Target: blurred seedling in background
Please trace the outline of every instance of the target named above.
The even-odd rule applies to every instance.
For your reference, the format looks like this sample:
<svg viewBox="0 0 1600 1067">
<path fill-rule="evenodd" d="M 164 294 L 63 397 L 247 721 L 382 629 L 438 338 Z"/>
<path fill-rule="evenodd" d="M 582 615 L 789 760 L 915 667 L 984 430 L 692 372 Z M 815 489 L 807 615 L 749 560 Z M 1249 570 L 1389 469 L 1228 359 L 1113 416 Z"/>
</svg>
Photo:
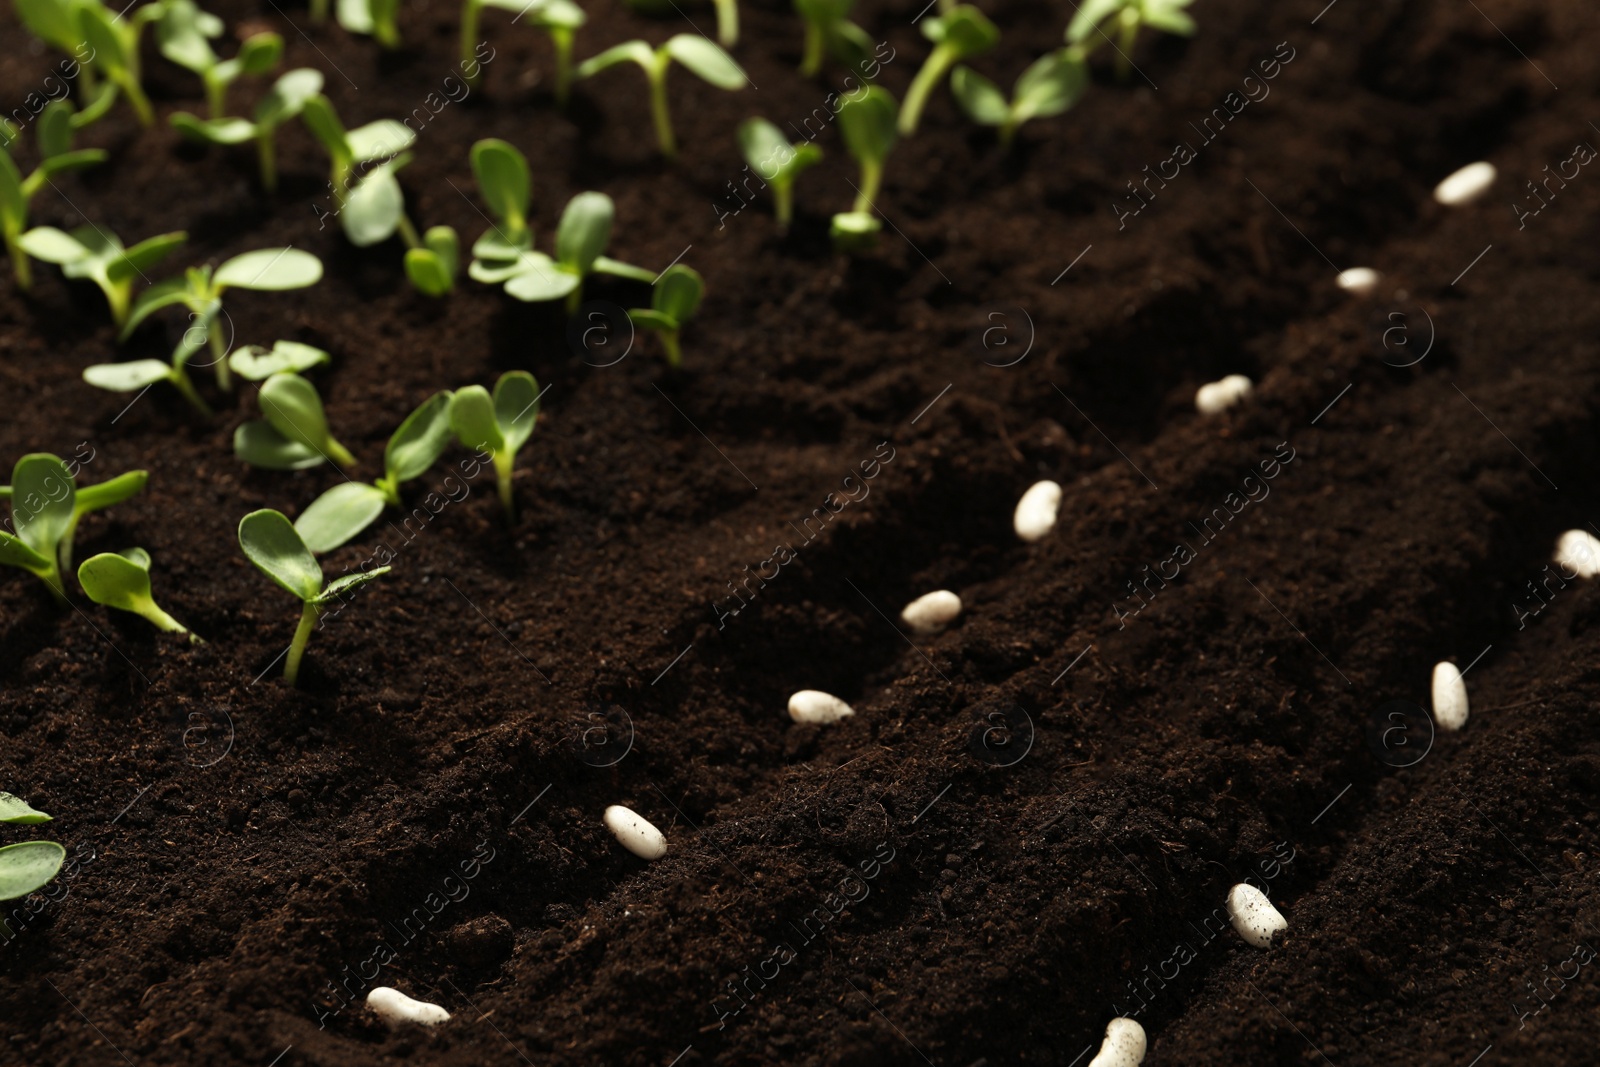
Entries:
<svg viewBox="0 0 1600 1067">
<path fill-rule="evenodd" d="M 149 573 L 151 558 L 144 549 L 135 547 L 118 553 L 102 553 L 85 560 L 78 569 L 78 582 L 92 602 L 138 615 L 164 631 L 187 634 L 192 642 L 201 644 L 201 639 L 160 608 L 153 599 Z"/>
<path fill-rule="evenodd" d="M 737 134 L 741 151 L 750 167 L 771 187 L 774 199 L 774 209 L 780 232 L 787 232 L 792 220 L 793 206 L 793 186 L 799 174 L 822 160 L 822 149 L 809 141 L 798 145 L 791 144 L 776 125 L 762 118 L 751 118 L 740 124 Z"/>
<path fill-rule="evenodd" d="M 55 877 L 65 860 L 66 850 L 56 842 L 30 841 L 0 847 L 0 902 L 24 898 L 44 887 Z M 0 823 L 16 825 L 34 825 L 51 821 L 51 817 L 35 809 L 19 798 L 7 792 L 0 792 Z M 11 936 L 8 926 L 0 918 L 0 934 Z"/>
<path fill-rule="evenodd" d="M 170 116 L 170 123 L 188 138 L 220 145 L 236 145 L 252 140 L 256 142 L 262 186 L 268 193 L 275 192 L 277 184 L 275 132 L 285 123 L 300 114 L 307 100 L 319 94 L 324 84 L 323 74 L 311 68 L 298 68 L 281 75 L 255 108 L 254 120 L 218 117 L 203 119 L 187 112 L 177 112 Z"/>
<path fill-rule="evenodd" d="M 1050 117 L 1063 113 L 1080 99 L 1089 84 L 1086 63 L 1070 49 L 1060 49 L 1047 54 L 1030 65 L 1018 79 L 1009 103 L 995 84 L 966 66 L 956 66 L 951 78 L 952 92 L 967 115 L 976 123 L 998 127 L 1000 143 L 1004 148 L 1010 145 L 1018 128 L 1030 119 Z"/>
<path fill-rule="evenodd" d="M 274 510 L 264 509 L 247 514 L 239 524 L 238 539 L 245 556 L 276 583 L 301 601 L 302 613 L 287 655 L 284 678 L 292 686 L 296 684 L 301 661 L 312 630 L 321 613 L 344 593 L 390 572 L 388 566 L 345 576 L 325 585 L 322 568 L 286 516 Z"/>
<path fill-rule="evenodd" d="M 277 373 L 269 377 L 261 387 L 258 400 L 264 419 L 242 423 L 235 432 L 234 449 L 237 457 L 250 465 L 269 470 L 295 470 L 308 469 L 329 461 L 340 467 L 354 464 L 354 456 L 330 434 L 319 393 L 309 381 L 293 373 Z"/>
<path fill-rule="evenodd" d="M 39 165 L 27 177 L 23 176 L 8 152 L 16 138 L 0 132 L 0 230 L 19 288 L 29 289 L 32 281 L 31 265 L 20 241 L 27 227 L 29 209 L 33 200 L 55 176 L 102 163 L 108 155 L 100 149 L 71 150 L 73 130 L 71 125 L 72 105 L 65 101 L 58 101 L 44 108 L 37 123 L 37 137 L 41 158 Z"/>
<path fill-rule="evenodd" d="M 748 83 L 748 76 L 726 51 L 706 38 L 692 34 L 676 34 L 654 50 L 643 40 L 628 41 L 612 47 L 580 64 L 576 73 L 578 78 L 586 78 L 613 66 L 631 61 L 643 69 L 648 79 L 653 119 L 661 154 L 669 159 L 676 157 L 677 149 L 666 92 L 667 74 L 674 61 L 715 87 L 730 91 L 741 89 Z"/>
<path fill-rule="evenodd" d="M 1141 26 L 1181 36 L 1193 36 L 1197 29 L 1196 22 L 1184 11 L 1194 0 L 1084 0 L 1065 31 L 1065 40 L 1085 59 L 1102 43 L 1111 40 L 1111 33 L 1116 33 L 1115 47 L 1117 51 L 1116 69 L 1118 79 L 1126 81 L 1133 65 L 1131 57 Z"/>
<path fill-rule="evenodd" d="M 149 473 L 139 469 L 91 486 L 77 487 L 73 476 L 61 458 L 44 452 L 24 456 L 14 465 L 12 482 L 3 495 L 10 499 L 14 533 L 0 530 L 0 563 L 29 571 L 45 582 L 59 602 L 66 602 L 61 573 L 71 569 L 75 532 L 83 515 L 115 505 L 143 490 Z"/>
<path fill-rule="evenodd" d="M 311 503 L 294 522 L 294 527 L 312 553 L 326 553 L 344 544 L 375 522 L 387 505 L 401 507 L 400 484 L 422 476 L 435 463 L 453 438 L 450 417 L 452 392 L 440 390 L 410 414 L 390 438 L 384 454 L 385 475 L 372 484 L 346 481 L 328 490 Z"/>
<path fill-rule="evenodd" d="M 231 389 L 227 350 L 228 342 L 223 335 L 218 305 L 229 288 L 278 292 L 305 288 L 317 283 L 323 276 L 323 265 L 315 255 L 292 248 L 255 250 L 230 258 L 214 269 L 207 265 L 189 268 L 182 276 L 169 279 L 152 286 L 141 295 L 118 338 L 124 341 L 152 313 L 166 307 L 181 304 L 204 323 L 204 331 L 211 348 L 218 387 L 226 391 Z"/>
<path fill-rule="evenodd" d="M 803 76 L 812 77 L 820 73 L 825 54 L 829 54 L 852 70 L 865 76 L 864 67 L 873 53 L 874 41 L 862 28 L 847 19 L 855 0 L 794 0 L 794 8 L 805 24 L 802 60 L 799 70 Z"/>
<path fill-rule="evenodd" d="M 482 386 L 472 385 L 457 391 L 450 402 L 449 422 L 458 440 L 467 447 L 490 455 L 496 474 L 499 496 L 509 521 L 515 518 L 512 477 L 516 454 L 531 436 L 538 416 L 540 391 L 536 379 L 527 371 L 510 371 L 498 378 L 492 395 Z"/>
<path fill-rule="evenodd" d="M 231 353 L 229 361 L 232 372 L 249 381 L 263 381 L 277 373 L 298 373 L 331 361 L 331 355 L 324 350 L 303 343 L 281 340 L 276 342 L 270 350 L 256 345 L 245 346 Z"/>
<path fill-rule="evenodd" d="M 140 82 L 139 52 L 144 26 L 163 17 L 169 0 L 158 0 L 133 9 L 110 10 L 97 0 L 16 0 L 17 14 L 29 31 L 46 43 L 79 58 L 79 84 L 85 99 L 97 100 L 94 106 L 101 114 L 112 102 L 102 95 L 99 79 L 104 76 L 108 84 L 127 96 L 143 126 L 152 125 L 154 113 Z"/>
<path fill-rule="evenodd" d="M 460 62 L 468 85 L 475 88 L 481 83 L 481 64 L 477 57 L 479 19 L 484 8 L 494 8 L 516 12 L 518 17 L 536 28 L 545 30 L 551 39 L 556 58 L 555 96 L 559 105 L 564 107 L 568 98 L 572 76 L 572 53 L 576 33 L 587 21 L 584 11 L 571 0 L 465 0 L 461 15 Z"/>
<path fill-rule="evenodd" d="M 947 12 L 923 21 L 921 28 L 924 36 L 934 43 L 934 48 L 913 80 L 900 110 L 898 127 L 901 134 L 908 136 L 915 132 L 923 109 L 932 93 L 953 65 L 960 61 L 983 53 L 994 47 L 1000 36 L 998 29 L 978 8 L 970 5 L 959 5 Z"/>
<path fill-rule="evenodd" d="M 360 35 L 370 35 L 385 49 L 391 50 L 399 48 L 401 40 L 397 22 L 399 0 L 336 0 L 335 17 L 339 25 L 348 32 Z M 318 22 L 325 20 L 327 0 L 312 0 L 313 20 Z"/>
<path fill-rule="evenodd" d="M 873 213 L 882 179 L 884 164 L 897 138 L 896 118 L 897 106 L 893 96 L 884 87 L 872 86 L 859 96 L 846 97 L 838 110 L 839 128 L 847 149 L 860 165 L 860 183 L 857 187 L 857 196 L 851 212 L 833 215 L 830 230 L 835 250 L 854 253 L 872 246 L 882 225 Z"/>
<path fill-rule="evenodd" d="M 413 145 L 416 136 L 410 128 L 395 120 L 381 119 L 350 130 L 346 129 L 327 97 L 318 92 L 305 100 L 301 110 L 302 121 L 330 155 L 330 187 L 341 208 L 347 199 L 355 173 L 356 166 L 394 158 Z"/>
<path fill-rule="evenodd" d="M 270 72 L 282 58 L 284 44 L 282 37 L 272 32 L 258 33 L 242 41 L 237 56 L 224 61 L 214 52 L 209 39 L 219 37 L 225 30 L 222 20 L 201 10 L 192 0 L 163 0 L 163 13 L 154 27 L 162 57 L 202 77 L 210 120 L 220 120 L 226 116 L 226 97 L 229 86 L 243 74 L 260 75 Z"/>
<path fill-rule="evenodd" d="M 18 240 L 22 251 L 36 259 L 60 266 L 65 278 L 92 280 L 106 296 L 114 323 L 121 328 L 128 321 L 135 283 L 173 251 L 185 243 L 187 235 L 181 231 L 158 235 L 125 249 L 115 234 L 91 223 L 67 233 L 52 227 L 37 227 L 22 234 Z"/>
<path fill-rule="evenodd" d="M 698 311 L 704 289 L 702 278 L 696 271 L 682 264 L 674 264 L 667 269 L 652 288 L 652 308 L 629 309 L 628 314 L 635 326 L 654 332 L 660 339 L 670 367 L 676 369 L 682 366 L 679 331 Z"/>
</svg>

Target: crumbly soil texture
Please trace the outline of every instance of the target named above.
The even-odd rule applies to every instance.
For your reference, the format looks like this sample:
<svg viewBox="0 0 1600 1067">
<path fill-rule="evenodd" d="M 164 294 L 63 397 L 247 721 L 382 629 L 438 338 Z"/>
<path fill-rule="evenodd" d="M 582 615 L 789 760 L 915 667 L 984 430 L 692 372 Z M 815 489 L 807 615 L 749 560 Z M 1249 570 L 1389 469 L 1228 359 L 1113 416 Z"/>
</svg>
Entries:
<svg viewBox="0 0 1600 1067">
<path fill-rule="evenodd" d="M 781 0 L 746 2 L 737 54 L 755 85 L 737 94 L 671 75 L 682 160 L 655 156 L 642 74 L 629 65 L 580 83 L 562 112 L 543 33 L 492 10 L 483 88 L 461 97 L 453 2 L 407 2 L 392 54 L 290 5 L 223 0 L 229 36 L 271 27 L 285 36 L 289 65 L 317 67 L 347 125 L 410 116 L 419 140 L 401 179 L 418 228 L 448 223 L 470 244 L 487 226 L 467 154 L 478 138 L 505 137 L 530 158 L 540 247 L 572 194 L 598 188 L 618 205 L 612 256 L 659 270 L 677 259 L 703 272 L 708 292 L 678 372 L 614 310 L 648 304 L 643 284 L 595 281 L 579 322 L 473 282 L 436 301 L 406 286 L 399 242 L 355 250 L 331 219 L 325 157 L 298 125 L 280 136 L 281 188 L 262 193 L 251 152 L 186 145 L 164 118 L 203 106 L 198 80 L 147 49 L 145 79 L 161 121 L 141 130 L 124 104 L 81 139 L 112 158 L 43 192 L 35 224 L 104 226 L 128 241 L 185 229 L 190 242 L 151 279 L 256 248 L 292 245 L 323 257 L 329 275 L 309 292 L 228 295 L 231 343 L 312 342 L 334 355 L 313 377 L 357 479 L 376 479 L 387 435 L 427 395 L 527 368 L 545 388 L 537 430 L 516 463 L 513 524 L 469 451 L 455 447 L 372 530 L 323 559 L 330 578 L 385 557 L 392 567 L 313 634 L 298 689 L 278 679 L 298 607 L 239 553 L 238 519 L 257 507 L 297 514 L 342 473 L 252 471 L 232 456 L 232 431 L 257 412 L 253 385 L 226 396 L 198 369 L 210 421 L 161 386 L 136 399 L 87 387 L 81 370 L 112 358 L 164 358 L 189 323 L 171 310 L 119 348 L 98 290 L 41 266 L 31 293 L 0 283 L 0 453 L 76 456 L 82 484 L 146 468 L 148 489 L 81 524 L 76 555 L 146 547 L 160 603 L 206 639 L 196 646 L 76 595 L 66 608 L 20 570 L 0 580 L 0 785 L 55 817 L 3 836 L 60 840 L 71 859 L 49 896 L 11 905 L 0 961 L 0 1063 L 24 1065 L 1060 1065 L 1085 1064 L 1116 1014 L 1141 1022 L 1151 1065 L 1593 1064 L 1600 924 L 1600 589 L 1548 566 L 1559 534 L 1600 524 L 1598 144 L 1600 28 L 1588 3 L 1533 0 L 1201 0 L 1196 38 L 1141 39 L 1125 81 L 1103 47 L 1088 95 L 1065 116 L 1026 125 L 1008 155 L 941 90 L 888 164 L 877 250 L 836 257 L 826 231 L 858 181 L 827 106 L 845 71 L 799 77 L 800 22 Z M 818 140 L 826 160 L 799 181 L 793 231 L 782 237 L 732 135 L 754 113 Z M 973 64 L 1004 87 L 1059 38 L 1071 11 L 1031 0 L 994 0 L 1002 44 Z M 854 16 L 881 46 L 881 82 L 902 96 L 926 52 L 914 6 L 863 2 Z M 714 27 L 709 6 L 649 17 L 597 0 L 576 52 Z M 0 17 L 0 101 L 23 108 L 63 61 L 29 42 L 8 8 Z M 1226 894 L 1244 880 L 1266 891 L 1289 925 L 1270 949 L 1251 948 L 1226 924 Z M 1456 734 L 1428 722 L 1430 673 L 1445 659 L 1465 670 L 1472 716 Z M 446 1007 L 446 1026 L 392 1031 L 363 1006 L 379 984 Z M 1014 504 L 1039 479 L 1063 486 L 1058 526 L 1033 545 L 1013 534 Z M 662 828 L 670 851 L 650 864 L 621 849 L 601 821 L 619 803 Z M 1464 209 L 1434 204 L 1435 182 L 1480 158 L 1500 169 L 1490 194 Z M 911 634 L 900 608 L 941 587 L 959 593 L 966 611 L 938 635 Z M 785 701 L 801 688 L 837 694 L 856 714 L 833 727 L 792 724 Z M 1254 396 L 1220 417 L 1194 413 L 1195 388 L 1233 372 L 1255 380 Z M 1335 271 L 1363 264 L 1382 272 L 1370 296 L 1341 292 Z M 247 114 L 263 87 L 246 77 L 231 98 Z"/>
</svg>

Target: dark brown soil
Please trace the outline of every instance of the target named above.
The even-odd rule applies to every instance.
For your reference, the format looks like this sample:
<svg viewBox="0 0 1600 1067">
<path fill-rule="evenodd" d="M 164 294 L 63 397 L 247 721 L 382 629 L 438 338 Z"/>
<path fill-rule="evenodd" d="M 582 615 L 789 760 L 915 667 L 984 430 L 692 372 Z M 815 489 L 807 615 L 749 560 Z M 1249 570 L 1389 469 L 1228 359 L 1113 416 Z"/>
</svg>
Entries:
<svg viewBox="0 0 1600 1067">
<path fill-rule="evenodd" d="M 617 199 L 615 256 L 657 268 L 680 256 L 705 274 L 709 294 L 674 375 L 645 337 L 615 366 L 570 345 L 562 316 L 470 282 L 440 303 L 405 286 L 397 243 L 360 252 L 317 224 L 326 167 L 302 129 L 284 136 L 284 188 L 261 196 L 249 151 L 198 150 L 119 111 L 85 138 L 114 157 L 41 198 L 35 220 L 67 227 L 91 218 L 128 239 L 188 229 L 176 268 L 287 242 L 324 256 L 330 276 L 309 294 L 229 296 L 236 341 L 310 340 L 336 356 L 316 377 L 336 432 L 374 478 L 388 432 L 426 395 L 527 367 L 550 391 L 515 478 L 521 517 L 508 531 L 486 473 L 432 521 L 379 526 L 325 561 L 336 575 L 387 545 L 395 568 L 313 636 L 299 691 L 275 679 L 296 607 L 238 552 L 237 521 L 259 506 L 297 513 L 339 475 L 249 471 L 231 456 L 231 432 L 256 406 L 247 388 L 208 424 L 159 388 L 134 404 L 81 383 L 81 369 L 118 351 L 99 292 L 45 267 L 31 296 L 0 283 L 0 467 L 29 451 L 92 454 L 81 481 L 147 467 L 147 492 L 84 523 L 77 556 L 139 544 L 152 551 L 158 599 L 208 640 L 197 648 L 85 601 L 63 610 L 20 571 L 0 581 L 0 783 L 56 817 L 46 829 L 78 857 L 49 901 L 0 946 L 0 1063 L 21 1065 L 1010 1064 L 1081 1065 L 1112 1015 L 1139 1011 L 1154 1064 L 1593 1064 L 1600 977 L 1581 962 L 1600 925 L 1600 592 L 1577 580 L 1527 615 L 1558 534 L 1599 521 L 1600 179 L 1585 168 L 1518 229 L 1521 185 L 1600 139 L 1600 32 L 1588 3 L 1519 1 L 1197 3 L 1198 38 L 1141 43 L 1128 85 L 1100 65 L 1091 94 L 1065 117 L 1028 126 L 1008 158 L 941 93 L 888 166 L 881 250 L 850 261 L 829 253 L 827 215 L 848 206 L 854 172 L 831 126 L 823 165 L 800 181 L 794 234 L 775 238 L 766 196 L 717 226 L 742 169 L 732 130 L 749 113 L 799 125 L 830 88 L 798 78 L 799 23 L 780 0 L 746 4 L 739 56 L 760 89 L 734 95 L 673 75 L 683 162 L 655 159 L 639 72 L 620 68 L 579 86 L 567 117 L 550 102 L 548 42 L 494 12 L 486 90 L 433 116 L 403 177 L 416 222 L 483 231 L 466 148 L 490 134 L 514 141 L 534 161 L 540 245 L 571 194 L 594 187 Z M 453 73 L 455 4 L 407 3 L 398 55 L 270 3 L 208 3 L 229 22 L 279 27 L 292 64 L 318 66 L 349 124 L 408 114 Z M 1428 676 L 1442 658 L 1467 668 L 1473 716 L 1461 734 L 1383 736 L 1390 700 L 1428 705 Z M 1069 9 L 1005 0 L 985 5 L 1006 38 L 978 67 L 1005 83 L 1058 39 Z M 1228 887 L 1248 877 L 1269 890 L 1290 930 L 1266 952 L 1215 928 Z M 857 19 L 895 50 L 883 81 L 901 95 L 926 51 L 909 8 L 864 2 Z M 456 1018 L 437 1032 L 391 1033 L 359 1004 L 376 983 L 443 1004 Z M 19 105 L 60 59 L 30 47 L 6 5 L 0 100 Z M 947 634 L 908 642 L 890 620 L 918 593 L 956 589 L 967 613 Z M 1065 486 L 1059 527 L 1030 547 L 1009 526 L 1022 490 L 1046 476 Z M 577 52 L 684 29 L 599 0 Z M 619 802 L 664 828 L 671 852 L 649 865 L 620 850 L 599 819 Z M 1432 204 L 1434 182 L 1480 157 L 1501 168 L 1491 196 L 1463 211 Z M 1198 156 L 1120 230 L 1111 205 L 1181 142 Z M 838 693 L 858 715 L 830 730 L 791 725 L 784 701 L 800 687 Z M 1195 387 L 1233 371 L 1257 380 L 1255 399 L 1220 419 L 1193 414 Z M 146 80 L 160 112 L 200 108 L 198 81 L 149 53 Z M 713 603 L 782 545 L 798 556 L 720 627 Z M 1207 145 L 1190 124 L 1262 83 L 1269 87 Z M 1385 273 L 1370 299 L 1340 293 L 1333 271 L 1364 263 Z M 808 544 L 791 522 L 867 486 Z M 183 322 L 141 330 L 127 355 L 163 357 Z M 409 492 L 415 505 L 469 455 L 456 448 Z M 600 282 L 590 297 L 632 307 L 643 286 Z"/>
</svg>

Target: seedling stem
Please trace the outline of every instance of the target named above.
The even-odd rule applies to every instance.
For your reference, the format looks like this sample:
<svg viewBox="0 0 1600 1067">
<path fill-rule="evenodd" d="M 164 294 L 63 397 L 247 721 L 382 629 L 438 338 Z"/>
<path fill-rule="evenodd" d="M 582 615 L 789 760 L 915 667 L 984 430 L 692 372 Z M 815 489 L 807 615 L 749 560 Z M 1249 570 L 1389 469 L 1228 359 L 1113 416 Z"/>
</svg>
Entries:
<svg viewBox="0 0 1600 1067">
<path fill-rule="evenodd" d="M 315 601 L 308 601 L 303 604 L 302 614 L 291 644 L 285 669 L 284 677 L 290 686 L 295 686 L 302 657 L 320 613 L 320 607 Z"/>
</svg>

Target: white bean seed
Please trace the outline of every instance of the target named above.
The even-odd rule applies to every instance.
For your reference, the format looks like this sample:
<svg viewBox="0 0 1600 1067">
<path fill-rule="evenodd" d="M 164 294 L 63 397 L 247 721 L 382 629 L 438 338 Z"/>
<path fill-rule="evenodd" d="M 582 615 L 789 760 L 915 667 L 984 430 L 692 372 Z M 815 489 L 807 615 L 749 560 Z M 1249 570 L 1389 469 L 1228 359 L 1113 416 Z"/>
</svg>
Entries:
<svg viewBox="0 0 1600 1067">
<path fill-rule="evenodd" d="M 1433 193 L 1435 201 L 1446 206 L 1463 206 L 1480 198 L 1490 189 L 1497 177 L 1497 170 L 1491 163 L 1480 161 L 1465 166 L 1448 176 L 1437 185 Z"/>
<path fill-rule="evenodd" d="M 820 724 L 833 724 L 853 715 L 854 711 L 847 703 L 827 693 L 814 690 L 802 690 L 793 694 L 788 700 L 788 712 L 792 720 L 797 723 Z"/>
<path fill-rule="evenodd" d="M 1227 898 L 1227 907 L 1234 927 L 1244 940 L 1255 947 L 1267 947 L 1274 936 L 1287 929 L 1287 921 L 1262 891 L 1246 883 L 1239 883 L 1231 889 Z"/>
<path fill-rule="evenodd" d="M 1572 571 L 1579 577 L 1590 578 L 1600 575 L 1600 540 L 1586 531 L 1574 529 L 1564 533 L 1558 542 L 1555 554 L 1555 562 Z"/>
<path fill-rule="evenodd" d="M 933 634 L 941 631 L 959 616 L 962 610 L 962 603 L 959 595 L 947 590 L 939 590 L 924 595 L 911 602 L 901 613 L 902 620 L 910 626 L 913 631 L 919 634 Z"/>
<path fill-rule="evenodd" d="M 1197 411 L 1205 415 L 1212 415 L 1220 413 L 1234 406 L 1250 396 L 1253 391 L 1253 384 L 1247 376 L 1240 374 L 1229 375 L 1218 381 L 1202 385 L 1196 394 L 1195 403 Z"/>
<path fill-rule="evenodd" d="M 1368 267 L 1353 267 L 1339 273 L 1336 280 L 1337 285 L 1343 290 L 1359 295 L 1366 295 L 1373 291 L 1381 277 L 1377 271 Z"/>
<path fill-rule="evenodd" d="M 646 860 L 658 860 L 667 853 L 667 842 L 664 836 L 653 824 L 625 806 L 613 805 L 606 808 L 604 815 L 604 823 L 623 847 L 635 855 Z"/>
<path fill-rule="evenodd" d="M 1014 529 L 1018 537 L 1026 542 L 1036 542 L 1045 536 L 1054 528 L 1063 491 L 1059 484 L 1050 480 L 1043 480 L 1032 485 L 1023 495 L 1016 507 L 1014 514 Z"/>
<path fill-rule="evenodd" d="M 1139 1067 L 1143 1060 L 1147 1049 L 1147 1039 L 1142 1026 L 1133 1019 L 1121 1017 L 1113 1019 L 1108 1025 L 1102 1045 L 1096 1056 L 1089 1062 L 1088 1067 Z"/>
<path fill-rule="evenodd" d="M 391 987 L 376 987 L 369 992 L 366 1003 L 370 1009 L 392 1027 L 410 1024 L 434 1026 L 450 1020 L 450 1014 L 438 1005 L 413 999 Z"/>
<path fill-rule="evenodd" d="M 1469 710 L 1468 695 L 1462 675 L 1454 664 L 1446 661 L 1436 664 L 1432 677 L 1432 699 L 1435 722 L 1441 729 L 1452 732 L 1460 730 L 1467 722 Z"/>
</svg>

